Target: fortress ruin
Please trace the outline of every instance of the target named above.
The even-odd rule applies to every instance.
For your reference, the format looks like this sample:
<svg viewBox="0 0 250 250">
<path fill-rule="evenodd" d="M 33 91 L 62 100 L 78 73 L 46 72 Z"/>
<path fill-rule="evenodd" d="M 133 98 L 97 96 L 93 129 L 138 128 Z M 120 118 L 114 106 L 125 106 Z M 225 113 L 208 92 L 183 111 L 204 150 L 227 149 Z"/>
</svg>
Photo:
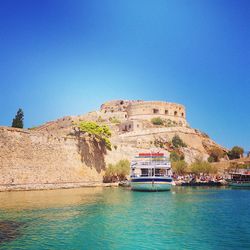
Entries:
<svg viewBox="0 0 250 250">
<path fill-rule="evenodd" d="M 186 114 L 185 107 L 180 104 L 160 101 L 156 101 L 128 100 L 116 100 L 107 102 L 101 105 L 101 113 L 106 117 L 115 117 L 121 120 L 120 131 L 130 131 L 139 130 L 144 128 L 147 122 L 151 122 L 152 118 L 160 117 L 165 122 L 174 126 L 186 127 L 188 125 L 186 119 Z"/>
</svg>

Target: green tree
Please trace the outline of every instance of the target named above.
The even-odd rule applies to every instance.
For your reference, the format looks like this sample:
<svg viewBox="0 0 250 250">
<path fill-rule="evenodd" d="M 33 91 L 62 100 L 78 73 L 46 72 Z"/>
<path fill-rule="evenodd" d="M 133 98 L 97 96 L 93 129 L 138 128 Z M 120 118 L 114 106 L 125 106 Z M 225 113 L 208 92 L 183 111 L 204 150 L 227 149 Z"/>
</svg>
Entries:
<svg viewBox="0 0 250 250">
<path fill-rule="evenodd" d="M 19 109 L 17 112 L 16 116 L 15 117 L 12 122 L 12 127 L 19 128 L 23 128 L 24 124 L 23 126 L 24 114 L 22 109 Z"/>
<path fill-rule="evenodd" d="M 163 125 L 164 123 L 164 122 L 160 117 L 156 117 L 151 119 L 151 123 L 154 125 Z"/>
<path fill-rule="evenodd" d="M 242 157 L 243 157 L 244 150 L 243 148 L 238 146 L 234 146 L 227 154 L 230 160 L 234 159 L 238 159 Z"/>
<path fill-rule="evenodd" d="M 187 172 L 187 163 L 183 160 L 179 160 L 181 161 L 176 161 L 172 163 L 172 167 L 174 172 L 179 175 L 183 175 L 184 174 Z"/>
<path fill-rule="evenodd" d="M 175 148 L 184 147 L 186 147 L 187 146 L 179 136 L 180 135 L 175 135 L 172 139 L 172 143 Z"/>
<path fill-rule="evenodd" d="M 111 143 L 109 139 L 111 136 L 111 132 L 108 126 L 106 125 L 100 125 L 94 122 L 90 121 L 83 121 L 78 124 L 77 123 L 77 128 L 78 128 L 80 132 L 85 133 L 89 135 L 95 139 L 95 140 L 104 142 L 105 145 L 108 150 L 111 150 Z"/>
</svg>

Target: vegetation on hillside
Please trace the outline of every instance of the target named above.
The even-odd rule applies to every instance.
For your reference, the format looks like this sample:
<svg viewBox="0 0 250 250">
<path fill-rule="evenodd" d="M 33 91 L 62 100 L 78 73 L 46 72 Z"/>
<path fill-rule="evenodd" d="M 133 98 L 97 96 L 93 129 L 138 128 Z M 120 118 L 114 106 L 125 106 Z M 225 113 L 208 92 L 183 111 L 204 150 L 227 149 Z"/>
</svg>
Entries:
<svg viewBox="0 0 250 250">
<path fill-rule="evenodd" d="M 230 160 L 234 159 L 238 159 L 242 157 L 243 157 L 244 150 L 243 148 L 238 146 L 234 146 L 227 154 Z"/>
<path fill-rule="evenodd" d="M 173 172 L 178 175 L 183 175 L 187 173 L 187 169 L 188 165 L 184 160 L 177 160 L 179 161 L 172 162 L 172 164 Z"/>
<path fill-rule="evenodd" d="M 114 164 L 109 164 L 105 172 L 105 174 L 103 178 L 103 181 L 107 183 L 108 182 L 113 182 L 122 181 L 126 180 L 126 176 L 129 175 L 130 167 L 130 162 L 127 160 L 120 160 L 118 163 Z"/>
<path fill-rule="evenodd" d="M 219 162 L 219 160 L 225 156 L 225 153 L 221 148 L 217 147 L 213 147 L 210 151 L 210 155 L 208 159 L 208 162 Z"/>
<path fill-rule="evenodd" d="M 111 143 L 109 139 L 111 137 L 111 133 L 110 128 L 106 125 L 100 125 L 95 122 L 91 121 L 83 121 L 79 123 L 78 122 L 77 127 L 81 133 L 85 133 L 92 137 L 93 138 L 98 141 L 104 142 L 105 145 L 108 150 L 111 150 Z"/>
<path fill-rule="evenodd" d="M 187 147 L 187 146 L 179 136 L 180 135 L 175 135 L 172 139 L 172 143 L 175 148 L 183 147 Z"/>
<path fill-rule="evenodd" d="M 114 117 L 110 117 L 109 120 L 110 122 L 116 124 L 120 124 L 121 122 L 118 118 Z"/>
<path fill-rule="evenodd" d="M 154 125 L 164 125 L 164 120 L 163 119 L 159 117 L 156 117 L 151 119 L 151 123 Z"/>
<path fill-rule="evenodd" d="M 170 160 L 171 162 L 175 162 L 179 161 L 184 160 L 185 156 L 184 158 L 184 154 L 178 151 L 174 151 L 170 153 Z"/>
<path fill-rule="evenodd" d="M 176 122 L 169 119 L 163 119 L 160 117 L 156 117 L 151 119 L 151 123 L 154 125 L 169 127 L 173 127 L 177 126 L 177 123 Z"/>
<path fill-rule="evenodd" d="M 189 166 L 189 170 L 191 173 L 198 174 L 202 174 L 200 173 L 207 174 L 216 174 L 217 172 L 217 168 L 209 163 L 209 162 L 198 159 L 196 161 Z"/>
</svg>

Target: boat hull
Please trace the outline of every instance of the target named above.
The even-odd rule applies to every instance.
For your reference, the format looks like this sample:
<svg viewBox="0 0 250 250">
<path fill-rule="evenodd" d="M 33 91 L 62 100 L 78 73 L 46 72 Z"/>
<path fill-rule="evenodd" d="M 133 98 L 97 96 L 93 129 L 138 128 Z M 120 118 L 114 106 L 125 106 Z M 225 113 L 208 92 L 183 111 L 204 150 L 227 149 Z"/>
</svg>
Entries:
<svg viewBox="0 0 250 250">
<path fill-rule="evenodd" d="M 131 189 L 137 191 L 168 191 L 171 189 L 172 185 L 172 181 L 171 179 L 163 180 L 141 179 L 143 180 L 137 179 L 133 179 L 135 180 L 131 180 L 130 185 L 131 185 Z"/>
<path fill-rule="evenodd" d="M 233 187 L 242 188 L 250 188 L 250 182 L 245 183 L 241 183 L 231 182 L 230 181 L 229 186 Z"/>
</svg>

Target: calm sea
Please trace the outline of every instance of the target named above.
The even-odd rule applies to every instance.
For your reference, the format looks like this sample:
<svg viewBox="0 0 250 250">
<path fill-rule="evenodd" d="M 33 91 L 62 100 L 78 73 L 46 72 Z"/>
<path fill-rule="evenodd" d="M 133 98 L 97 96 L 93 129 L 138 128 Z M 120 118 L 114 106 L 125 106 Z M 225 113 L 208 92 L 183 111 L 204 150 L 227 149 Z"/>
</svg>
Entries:
<svg viewBox="0 0 250 250">
<path fill-rule="evenodd" d="M 0 249 L 207 249 L 250 249 L 250 190 L 235 190 L 227 188 L 202 188 L 176 187 L 171 192 L 150 193 L 134 192 L 121 188 L 89 188 L 66 190 L 16 192 L 0 193 Z"/>
</svg>

